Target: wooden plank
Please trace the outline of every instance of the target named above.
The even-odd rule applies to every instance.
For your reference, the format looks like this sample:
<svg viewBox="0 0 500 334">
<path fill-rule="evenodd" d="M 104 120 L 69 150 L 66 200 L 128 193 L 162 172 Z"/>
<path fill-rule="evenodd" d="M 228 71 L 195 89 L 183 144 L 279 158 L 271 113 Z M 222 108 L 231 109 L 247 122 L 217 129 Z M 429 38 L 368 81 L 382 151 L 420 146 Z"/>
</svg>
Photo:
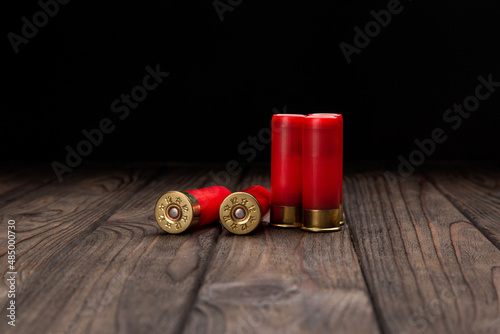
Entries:
<svg viewBox="0 0 500 334">
<path fill-rule="evenodd" d="M 72 265 L 59 266 L 83 239 L 88 234 L 97 228 L 135 192 L 149 182 L 157 170 L 102 170 L 94 169 L 90 171 L 82 170 L 61 183 L 56 182 L 31 192 L 27 192 L 23 198 L 10 203 L 1 209 L 0 217 L 3 222 L 13 218 L 16 222 L 16 247 L 17 297 L 16 302 L 20 311 L 19 315 L 21 319 L 15 329 L 24 332 L 44 332 L 45 321 L 39 315 L 50 311 L 56 318 L 61 310 L 56 304 L 50 305 L 44 301 L 56 298 L 63 303 L 68 301 L 64 298 L 69 296 L 74 287 L 73 283 L 68 283 L 67 269 Z M 7 233 L 0 233 L 0 263 L 7 263 Z M 6 285 L 0 285 L 0 305 L 7 305 Z M 81 252 L 80 256 L 85 260 L 86 254 Z M 1 322 L 0 330 L 7 324 Z M 61 287 L 60 282 L 67 282 Z M 8 270 L 4 269 L 2 275 Z"/>
<path fill-rule="evenodd" d="M 23 167 L 21 165 L 5 167 L 0 172 L 0 208 L 5 207 L 8 203 L 24 197 L 28 193 L 33 191 L 50 183 L 58 181 L 52 171 L 49 171 L 49 164 L 45 165 L 42 165 Z"/>
<path fill-rule="evenodd" d="M 157 198 L 165 191 L 175 189 L 183 190 L 201 187 L 207 182 L 207 170 L 194 165 L 190 168 L 182 167 L 171 167 L 152 182 L 120 198 L 121 206 L 111 214 L 103 219 L 95 229 L 86 234 L 78 234 L 74 236 L 75 241 L 64 255 L 40 268 L 35 276 L 25 282 L 26 291 L 22 291 L 24 312 L 28 312 L 33 316 L 22 316 L 22 328 L 16 329 L 25 332 L 80 333 L 134 333 L 147 331 L 153 333 L 178 333 L 185 319 L 186 311 L 191 308 L 206 267 L 207 259 L 211 254 L 220 231 L 217 225 L 191 231 L 180 235 L 168 235 L 157 226 L 152 213 Z"/>
<path fill-rule="evenodd" d="M 364 276 L 372 296 L 383 331 L 387 333 L 466 333 L 497 332 L 500 327 L 499 319 L 500 267 L 500 251 L 487 239 L 425 178 L 419 175 L 414 175 L 402 181 L 393 182 L 385 178 L 382 170 L 371 172 L 358 172 L 347 175 L 345 182 L 345 205 L 347 217 Z"/>
<path fill-rule="evenodd" d="M 16 168 L 17 169 L 0 170 L 0 199 L 8 193 L 25 182 L 23 173 L 21 170 Z"/>
<path fill-rule="evenodd" d="M 443 194 L 493 243 L 500 249 L 500 169 L 498 165 L 494 164 L 476 164 L 461 162 L 445 165 L 439 164 L 433 164 L 424 169 L 424 173 Z"/>
<path fill-rule="evenodd" d="M 351 242 L 348 226 L 341 232 L 335 233 L 314 234 L 295 229 L 291 230 L 260 226 L 251 234 L 242 236 L 234 235 L 224 230 L 220 237 L 193 311 L 186 322 L 185 333 L 284 333 L 379 332 L 372 306 Z M 254 168 L 239 186 L 239 190 L 254 184 L 259 184 L 269 188 L 269 166 L 260 166 Z"/>
<path fill-rule="evenodd" d="M 114 224 L 126 222 L 131 227 L 137 224 L 137 219 L 148 217 L 147 229 L 151 232 L 144 235 L 142 239 L 136 238 L 135 243 L 140 242 L 148 246 L 143 250 L 134 252 L 134 256 L 123 254 L 134 266 L 130 274 L 131 279 L 125 283 L 119 297 L 114 299 L 104 308 L 97 313 L 89 328 L 90 333 L 109 333 L 114 326 L 122 333 L 136 333 L 140 332 L 157 333 L 179 333 L 184 324 L 187 313 L 191 308 L 206 270 L 208 261 L 212 253 L 221 230 L 217 223 L 198 229 L 189 230 L 181 235 L 170 235 L 164 232 L 157 226 L 152 213 L 157 198 L 166 191 L 175 189 L 182 190 L 193 189 L 207 186 L 210 181 L 208 177 L 207 169 L 194 166 L 190 170 L 183 169 L 185 179 L 177 178 L 156 182 L 148 189 L 139 194 L 144 200 L 132 201 L 135 205 L 111 217 L 109 222 Z M 239 178 L 235 178 L 228 186 L 232 187 Z M 122 264 L 115 264 L 118 268 Z"/>
</svg>

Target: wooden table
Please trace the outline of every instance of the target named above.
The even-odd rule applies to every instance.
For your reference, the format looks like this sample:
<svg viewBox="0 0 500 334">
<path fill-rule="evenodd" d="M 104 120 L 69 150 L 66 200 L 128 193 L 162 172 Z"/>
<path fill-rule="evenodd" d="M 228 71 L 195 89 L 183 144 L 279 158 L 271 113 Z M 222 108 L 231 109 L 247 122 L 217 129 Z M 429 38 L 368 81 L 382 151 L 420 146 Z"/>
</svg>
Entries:
<svg viewBox="0 0 500 334">
<path fill-rule="evenodd" d="M 211 185 L 213 181 L 209 173 L 221 170 L 218 165 L 90 165 L 78 169 L 58 183 L 48 164 L 25 168 L 14 165 L 3 166 L 0 176 L 0 260 L 3 278 L 7 271 L 7 220 L 15 220 L 17 244 L 15 268 L 17 272 L 16 291 L 17 318 L 15 328 L 7 325 L 8 287 L 4 279 L 0 293 L 0 333 L 342 333 L 500 333 L 500 170 L 496 164 L 448 163 L 428 164 L 408 178 L 398 178 L 381 164 L 366 163 L 345 166 L 344 197 L 346 225 L 341 232 L 319 234 L 261 226 L 254 233 L 244 236 L 232 235 L 215 224 L 179 235 L 169 235 L 159 229 L 152 215 L 156 199 L 167 190 L 185 190 Z M 256 183 L 269 188 L 269 166 L 255 164 L 232 176 L 228 188 L 238 190 Z"/>
</svg>

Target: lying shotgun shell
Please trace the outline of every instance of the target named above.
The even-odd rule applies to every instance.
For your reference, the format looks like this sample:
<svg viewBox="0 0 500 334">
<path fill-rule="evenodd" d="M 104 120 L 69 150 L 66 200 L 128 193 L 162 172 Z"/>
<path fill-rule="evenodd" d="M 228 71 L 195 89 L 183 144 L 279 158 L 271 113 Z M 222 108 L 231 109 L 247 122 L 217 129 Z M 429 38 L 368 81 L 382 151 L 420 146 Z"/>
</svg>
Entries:
<svg viewBox="0 0 500 334">
<path fill-rule="evenodd" d="M 261 186 L 256 185 L 245 189 L 240 192 L 236 192 L 231 194 L 225 198 L 220 206 L 219 213 L 220 220 L 224 228 L 226 228 L 229 232 L 240 235 L 250 233 L 258 226 L 262 219 L 269 212 L 270 193 L 267 189 Z"/>
<path fill-rule="evenodd" d="M 161 196 L 156 203 L 154 211 L 155 218 L 160 228 L 169 233 L 174 234 L 181 233 L 194 226 L 202 226 L 217 221 L 219 208 L 223 200 L 232 193 L 227 188 L 220 186 L 210 187 L 186 191 L 170 191 Z"/>
</svg>

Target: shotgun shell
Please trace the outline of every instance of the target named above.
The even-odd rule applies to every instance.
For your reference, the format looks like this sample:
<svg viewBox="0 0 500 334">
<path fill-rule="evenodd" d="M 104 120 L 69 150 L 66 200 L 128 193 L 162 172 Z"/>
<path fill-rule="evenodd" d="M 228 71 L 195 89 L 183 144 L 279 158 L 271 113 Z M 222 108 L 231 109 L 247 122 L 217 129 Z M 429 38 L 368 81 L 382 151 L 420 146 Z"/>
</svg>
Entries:
<svg viewBox="0 0 500 334">
<path fill-rule="evenodd" d="M 304 118 L 303 129 L 303 224 L 302 229 L 313 232 L 330 231 L 337 231 L 341 229 L 340 222 L 340 195 L 341 191 L 340 168 L 339 160 L 341 155 L 340 134 L 341 123 L 339 117 L 328 117 L 311 115 Z"/>
<path fill-rule="evenodd" d="M 202 226 L 217 221 L 219 208 L 223 200 L 231 193 L 227 188 L 220 186 L 210 187 L 186 191 L 170 191 L 162 195 L 158 200 L 155 206 L 154 213 L 156 221 L 161 229 L 169 233 L 174 234 L 181 233 L 194 226 Z"/>
<path fill-rule="evenodd" d="M 271 167 L 271 208 L 270 221 L 269 225 L 278 227 L 291 228 L 296 228 L 302 226 L 302 125 L 305 115 L 289 114 L 278 114 L 273 116 L 272 121 Z"/>
<path fill-rule="evenodd" d="M 336 170 L 340 185 L 340 193 L 339 202 L 340 200 L 339 209 L 339 216 L 340 220 L 339 224 L 340 226 L 344 225 L 345 220 L 343 212 L 343 118 L 341 114 L 333 113 L 315 113 L 309 115 L 313 116 L 317 116 L 328 117 L 339 118 L 340 122 L 339 140 L 337 144 L 339 145 L 339 159 L 338 161 L 339 165 L 339 169 Z"/>
<path fill-rule="evenodd" d="M 244 191 L 232 193 L 223 200 L 219 210 L 219 215 L 222 226 L 230 232 L 232 233 L 241 235 L 250 233 L 257 227 L 269 210 L 270 193 L 266 188 L 256 185 L 242 190 Z"/>
</svg>

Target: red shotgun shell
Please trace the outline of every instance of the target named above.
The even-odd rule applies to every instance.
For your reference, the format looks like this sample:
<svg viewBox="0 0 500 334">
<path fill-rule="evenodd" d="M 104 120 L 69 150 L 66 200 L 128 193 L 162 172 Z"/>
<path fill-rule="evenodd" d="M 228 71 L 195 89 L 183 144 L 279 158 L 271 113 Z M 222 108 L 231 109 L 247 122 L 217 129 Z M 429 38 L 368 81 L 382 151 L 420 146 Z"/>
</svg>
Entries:
<svg viewBox="0 0 500 334">
<path fill-rule="evenodd" d="M 219 213 L 221 224 L 230 232 L 236 234 L 247 234 L 253 231 L 258 226 L 262 219 L 267 213 L 269 211 L 270 193 L 266 188 L 258 185 L 254 185 L 239 192 L 232 193 L 223 200 L 220 206 Z"/>
<path fill-rule="evenodd" d="M 294 228 L 302 226 L 302 125 L 305 115 L 287 114 L 278 114 L 273 116 L 272 121 L 271 169 L 271 206 L 270 225 L 280 227 Z"/>
<path fill-rule="evenodd" d="M 337 171 L 337 175 L 340 185 L 340 202 L 339 206 L 340 212 L 339 211 L 340 222 L 340 226 L 344 225 L 344 220 L 345 222 L 343 211 L 343 118 L 341 114 L 331 113 L 315 113 L 309 115 L 314 116 L 332 117 L 340 119 L 339 144 L 340 146 L 339 150 L 340 150 L 339 168 Z"/>
<path fill-rule="evenodd" d="M 231 193 L 227 188 L 220 186 L 210 187 L 186 191 L 170 191 L 161 196 L 156 203 L 154 211 L 156 221 L 160 227 L 165 231 L 172 234 L 178 234 L 192 227 L 205 225 L 217 221 L 219 208 L 223 200 Z"/>
<path fill-rule="evenodd" d="M 326 231 L 336 231 L 341 229 L 340 222 L 340 208 L 341 182 L 339 178 L 341 165 L 340 161 L 341 151 L 340 138 L 341 120 L 337 117 L 330 117 L 311 115 L 304 118 L 303 129 L 303 210 L 303 222 L 302 229 L 315 232 Z"/>
</svg>

